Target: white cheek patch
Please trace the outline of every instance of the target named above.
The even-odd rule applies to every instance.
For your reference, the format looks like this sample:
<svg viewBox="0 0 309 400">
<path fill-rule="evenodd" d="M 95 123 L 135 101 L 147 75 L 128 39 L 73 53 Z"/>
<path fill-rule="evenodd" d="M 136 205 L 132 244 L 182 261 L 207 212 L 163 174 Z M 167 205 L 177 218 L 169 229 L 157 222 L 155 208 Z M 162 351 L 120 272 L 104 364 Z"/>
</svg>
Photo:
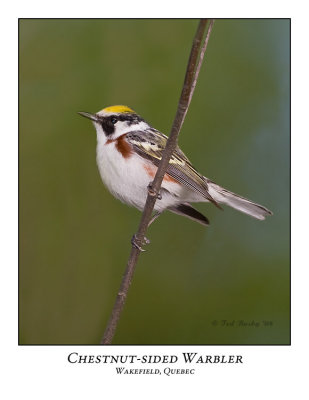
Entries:
<svg viewBox="0 0 309 400">
<path fill-rule="evenodd" d="M 139 131 L 143 131 L 149 129 L 149 125 L 146 122 L 140 121 L 136 123 L 133 123 L 125 122 L 124 132 Z"/>
</svg>

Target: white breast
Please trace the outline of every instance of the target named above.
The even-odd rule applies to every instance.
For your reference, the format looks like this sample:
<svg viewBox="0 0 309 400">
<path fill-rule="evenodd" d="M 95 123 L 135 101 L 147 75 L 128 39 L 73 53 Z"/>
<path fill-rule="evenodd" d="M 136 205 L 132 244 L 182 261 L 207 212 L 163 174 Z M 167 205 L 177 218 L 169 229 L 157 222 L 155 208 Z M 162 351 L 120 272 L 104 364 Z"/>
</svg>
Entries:
<svg viewBox="0 0 309 400">
<path fill-rule="evenodd" d="M 142 172 L 139 166 L 139 158 L 137 155 L 133 155 L 125 159 L 115 146 L 115 142 L 97 146 L 97 163 L 102 180 L 114 196 L 122 201 L 139 209 L 143 209 L 147 193 L 148 180 L 144 170 Z"/>
<path fill-rule="evenodd" d="M 113 195 L 124 203 L 131 205 L 141 210 L 143 210 L 147 195 L 147 186 L 152 180 L 144 168 L 146 161 L 136 154 L 132 154 L 129 158 L 124 158 L 120 152 L 116 148 L 115 142 L 105 143 L 100 142 L 97 146 L 97 163 L 101 177 L 104 183 Z M 163 198 L 155 203 L 155 210 L 160 211 L 179 202 L 180 199 L 163 191 Z M 169 181 L 162 186 L 172 193 L 180 195 L 178 185 Z"/>
</svg>

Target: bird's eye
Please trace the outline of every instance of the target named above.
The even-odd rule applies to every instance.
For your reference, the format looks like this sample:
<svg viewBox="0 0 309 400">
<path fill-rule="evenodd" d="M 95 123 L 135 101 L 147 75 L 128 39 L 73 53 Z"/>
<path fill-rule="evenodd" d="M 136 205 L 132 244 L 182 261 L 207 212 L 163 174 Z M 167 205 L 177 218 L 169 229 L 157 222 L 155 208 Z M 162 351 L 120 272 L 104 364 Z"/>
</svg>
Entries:
<svg viewBox="0 0 309 400">
<path fill-rule="evenodd" d="M 114 124 L 115 124 L 119 121 L 118 120 L 116 117 L 112 117 L 111 119 L 111 123 Z"/>
</svg>

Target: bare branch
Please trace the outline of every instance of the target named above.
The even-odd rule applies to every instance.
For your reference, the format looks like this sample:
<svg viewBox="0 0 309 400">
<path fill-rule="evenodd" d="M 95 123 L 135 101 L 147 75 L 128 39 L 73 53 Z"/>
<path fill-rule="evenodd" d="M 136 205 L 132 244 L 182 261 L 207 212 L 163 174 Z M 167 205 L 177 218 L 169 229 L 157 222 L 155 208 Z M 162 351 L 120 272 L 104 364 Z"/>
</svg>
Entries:
<svg viewBox="0 0 309 400">
<path fill-rule="evenodd" d="M 178 105 L 177 111 L 167 143 L 155 177 L 149 188 L 147 198 L 139 226 L 138 231 L 135 236 L 136 240 L 142 245 L 148 226 L 161 186 L 170 159 L 177 145 L 178 137 L 181 128 L 191 101 L 198 77 L 213 25 L 214 20 L 210 20 L 206 37 L 205 37 L 202 49 L 201 46 L 208 20 L 203 18 L 199 23 L 197 31 L 194 38 L 188 63 L 182 91 Z M 110 344 L 114 336 L 121 312 L 123 308 L 132 279 L 133 275 L 141 250 L 132 245 L 131 252 L 118 294 L 111 315 L 101 342 L 101 344 Z"/>
</svg>

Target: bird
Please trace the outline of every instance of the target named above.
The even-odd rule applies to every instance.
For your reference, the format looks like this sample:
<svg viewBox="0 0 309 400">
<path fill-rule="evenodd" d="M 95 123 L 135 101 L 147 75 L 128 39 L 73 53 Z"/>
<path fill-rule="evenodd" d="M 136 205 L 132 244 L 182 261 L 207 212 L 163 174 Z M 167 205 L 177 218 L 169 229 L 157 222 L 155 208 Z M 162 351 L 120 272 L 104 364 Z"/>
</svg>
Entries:
<svg viewBox="0 0 309 400">
<path fill-rule="evenodd" d="M 107 107 L 96 113 L 77 112 L 82 116 L 91 120 L 96 130 L 97 137 L 96 160 L 102 181 L 113 195 L 121 201 L 142 211 L 146 201 L 149 183 L 153 180 L 164 151 L 168 137 L 150 125 L 132 109 L 124 105 L 116 105 Z M 197 171 L 182 150 L 177 146 L 171 157 L 163 179 L 159 195 L 154 207 L 154 214 L 149 225 L 166 210 L 188 218 L 205 226 L 209 225 L 209 219 L 193 207 L 191 203 L 209 202 L 222 209 L 221 205 L 227 205 L 258 220 L 262 220 L 273 213 L 265 207 L 230 191 L 224 188 Z"/>
</svg>

